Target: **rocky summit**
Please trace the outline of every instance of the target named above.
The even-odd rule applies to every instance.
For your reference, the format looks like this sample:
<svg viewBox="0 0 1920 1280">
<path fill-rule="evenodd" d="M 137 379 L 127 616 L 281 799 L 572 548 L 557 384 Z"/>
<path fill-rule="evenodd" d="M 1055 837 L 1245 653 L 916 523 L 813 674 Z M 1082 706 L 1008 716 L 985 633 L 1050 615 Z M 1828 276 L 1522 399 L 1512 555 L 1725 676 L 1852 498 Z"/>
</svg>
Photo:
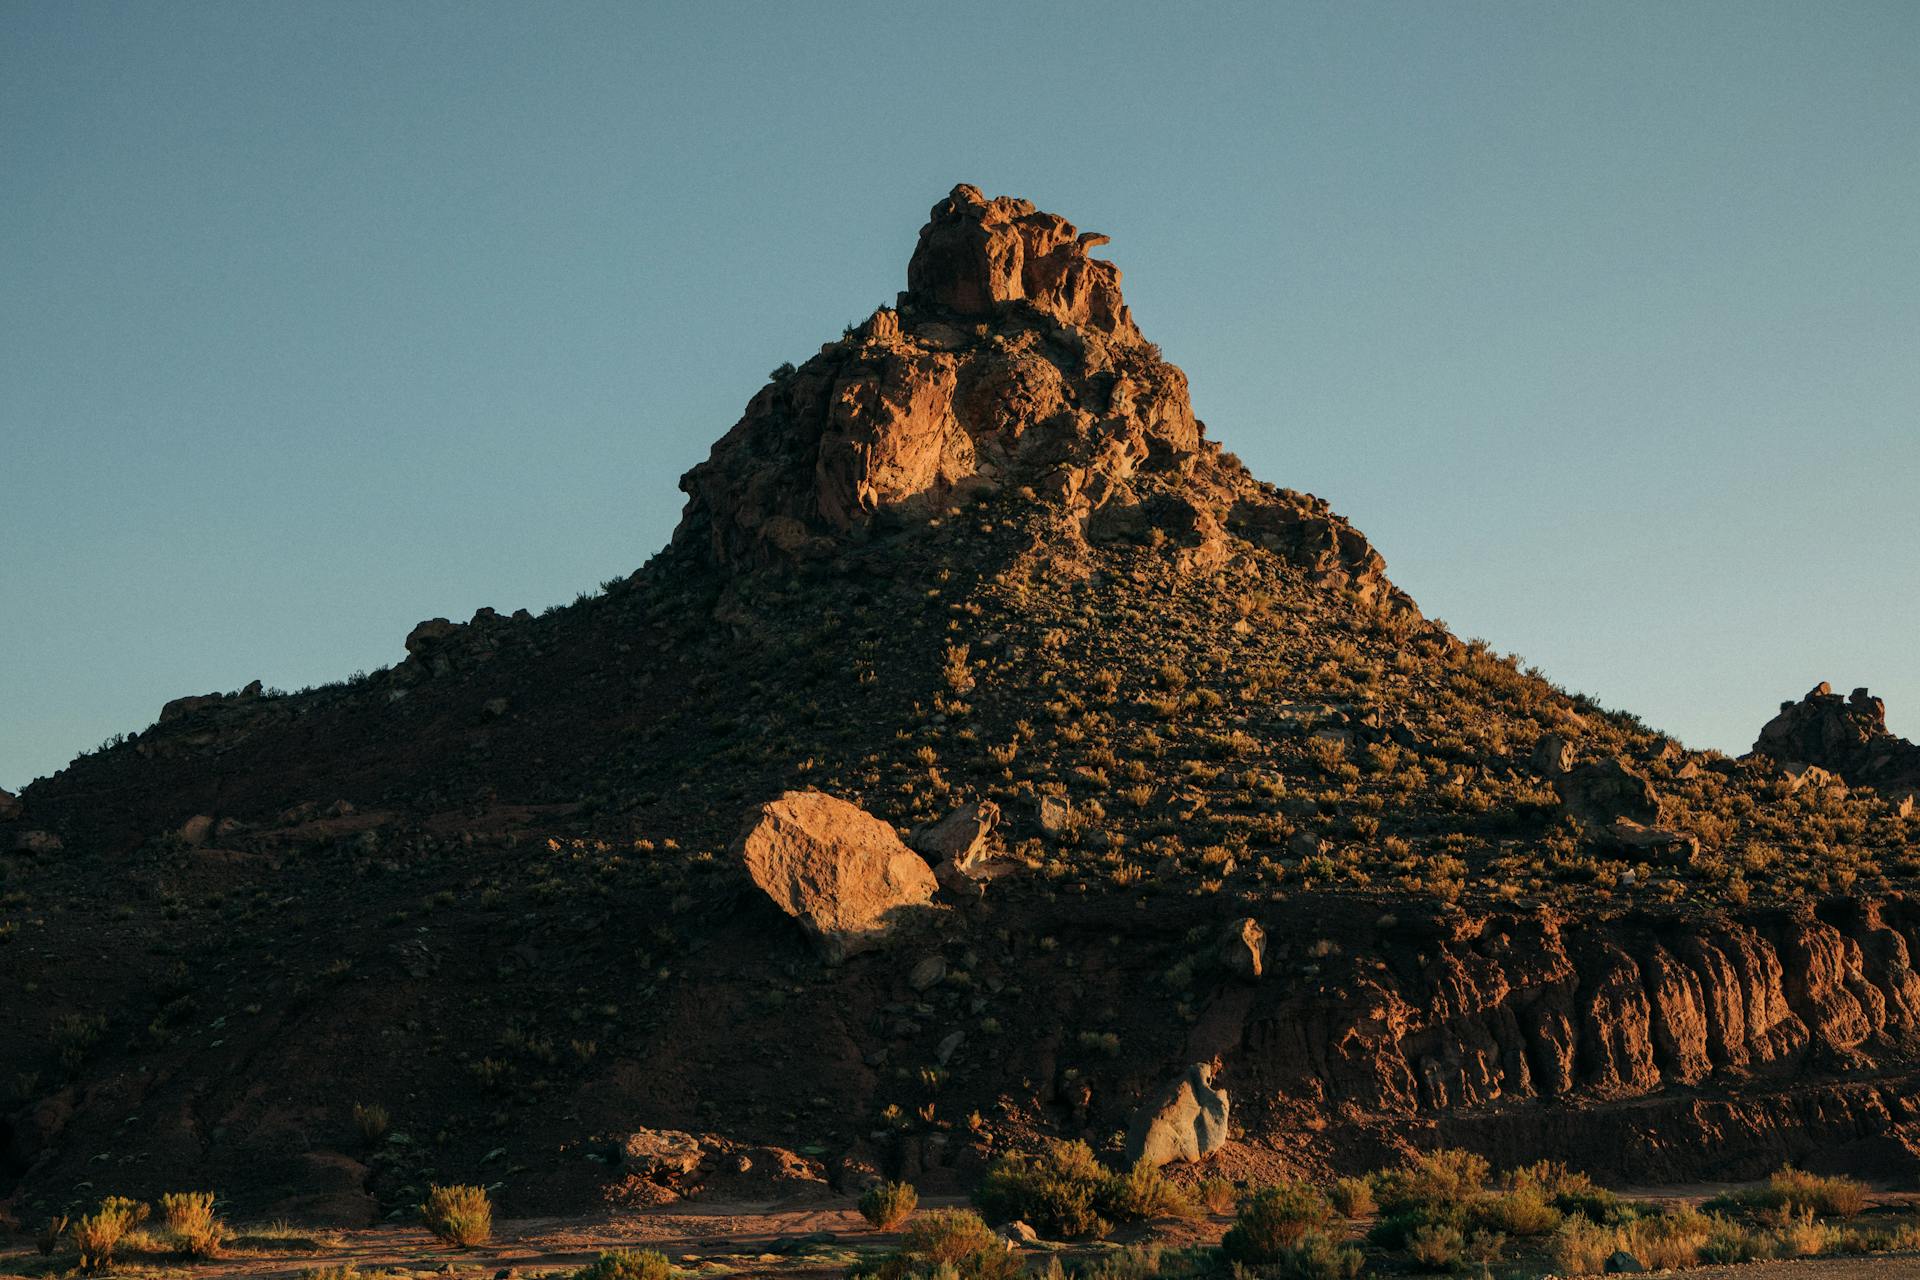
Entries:
<svg viewBox="0 0 1920 1280">
<path fill-rule="evenodd" d="M 1887 734 L 1877 700 L 1819 689 L 1768 725 L 1748 757 L 1693 751 L 1420 614 L 1366 538 L 1323 500 L 1258 480 L 1193 417 L 1185 375 L 1141 334 L 1098 236 L 1028 203 L 956 186 L 904 250 L 906 290 L 813 355 L 777 370 L 682 485 L 686 512 L 666 549 L 567 608 L 422 621 L 383 670 L 292 693 L 252 683 L 169 701 L 153 722 L 0 803 L 0 1201 L 20 1220 L 65 1211 L 85 1194 L 212 1186 L 248 1212 L 358 1225 L 411 1209 L 434 1181 L 485 1182 L 513 1215 L 729 1194 L 849 1193 L 882 1176 L 960 1192 L 1005 1154 L 1079 1138 L 1110 1162 L 1144 1156 L 1190 1178 L 1344 1172 L 1444 1142 L 1514 1165 L 1548 1157 L 1631 1182 L 1751 1176 L 1818 1152 L 1920 1173 L 1920 913 L 1913 746 Z"/>
</svg>

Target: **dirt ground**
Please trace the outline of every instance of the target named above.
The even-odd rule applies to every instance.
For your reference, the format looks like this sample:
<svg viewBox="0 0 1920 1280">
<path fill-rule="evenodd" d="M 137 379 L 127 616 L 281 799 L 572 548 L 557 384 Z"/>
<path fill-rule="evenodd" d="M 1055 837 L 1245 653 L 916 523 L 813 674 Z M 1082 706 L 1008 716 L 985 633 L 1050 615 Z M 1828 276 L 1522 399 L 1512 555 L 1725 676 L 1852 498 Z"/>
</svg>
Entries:
<svg viewBox="0 0 1920 1280">
<path fill-rule="evenodd" d="M 217 1260 L 187 1264 L 132 1252 L 108 1275 L 155 1280 L 296 1280 L 322 1268 L 355 1268 L 371 1280 L 402 1277 L 455 1276 L 467 1280 L 559 1280 L 611 1248 L 658 1249 L 687 1277 L 765 1276 L 801 1279 L 839 1277 L 852 1267 L 893 1247 L 898 1236 L 872 1229 L 850 1205 L 688 1201 L 661 1208 L 577 1217 L 547 1217 L 497 1221 L 490 1243 L 471 1249 L 449 1248 L 418 1226 L 396 1225 L 349 1231 L 238 1228 L 238 1236 Z M 1883 1280 L 1920 1276 L 1920 1253 L 1824 1258 L 1697 1268 L 1663 1274 L 1695 1280 Z M 1041 1264 L 1049 1251 L 1059 1251 L 1065 1261 L 1083 1260 L 1147 1237 L 1169 1248 L 1216 1243 L 1231 1219 L 1218 1215 L 1191 1221 L 1164 1221 L 1091 1245 L 1032 1245 L 1028 1263 Z M 0 1243 L 0 1280 L 63 1274 L 63 1268 L 41 1257 L 27 1238 Z M 1695 1203 L 1727 1189 L 1723 1184 L 1629 1189 L 1632 1199 Z M 1881 1192 L 1874 1199 L 1881 1208 L 1912 1208 L 1920 1194 Z M 928 1197 L 921 1208 L 961 1206 L 959 1197 Z"/>
</svg>

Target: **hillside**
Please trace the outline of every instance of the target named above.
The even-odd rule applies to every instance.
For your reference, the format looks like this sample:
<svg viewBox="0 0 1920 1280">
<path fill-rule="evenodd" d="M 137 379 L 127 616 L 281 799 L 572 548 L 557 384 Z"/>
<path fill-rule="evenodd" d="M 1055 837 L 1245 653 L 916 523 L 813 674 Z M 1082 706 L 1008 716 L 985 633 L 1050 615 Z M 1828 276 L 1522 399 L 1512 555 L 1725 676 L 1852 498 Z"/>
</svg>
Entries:
<svg viewBox="0 0 1920 1280">
<path fill-rule="evenodd" d="M 1423 617 L 1363 535 L 1319 499 L 1258 481 L 1193 418 L 1184 375 L 1140 335 L 1096 237 L 1027 204 L 960 187 L 931 211 L 897 302 L 772 378 L 683 484 L 688 507 L 671 543 L 639 570 L 562 610 L 422 622 L 395 667 L 299 694 L 248 688 L 170 702 L 155 724 L 33 786 L 0 819 L 0 1073 L 0 1194 L 24 1220 L 93 1193 L 214 1185 L 253 1210 L 354 1222 L 401 1209 L 434 1177 L 489 1181 L 514 1213 L 673 1194 L 637 1131 L 709 1134 L 701 1178 L 747 1186 L 849 1186 L 876 1169 L 959 1187 L 997 1150 L 1063 1134 L 1112 1150 L 1142 1102 L 1196 1062 L 1233 1098 L 1235 1141 L 1215 1159 L 1231 1169 L 1338 1166 L 1440 1138 L 1506 1158 L 1557 1156 L 1624 1179 L 1746 1174 L 1837 1147 L 1909 1160 L 1920 916 L 1907 889 L 1920 857 L 1900 753 L 1852 747 L 1823 763 L 1796 719 L 1745 760 L 1692 752 Z M 852 802 L 908 837 L 971 803 L 998 807 L 990 858 L 871 952 L 832 964 L 745 874 L 734 843 L 759 804 L 796 789 Z M 1250 919 L 1266 943 L 1251 973 L 1231 943 Z M 393 1133 L 362 1132 L 354 1104 L 385 1108 Z"/>
</svg>

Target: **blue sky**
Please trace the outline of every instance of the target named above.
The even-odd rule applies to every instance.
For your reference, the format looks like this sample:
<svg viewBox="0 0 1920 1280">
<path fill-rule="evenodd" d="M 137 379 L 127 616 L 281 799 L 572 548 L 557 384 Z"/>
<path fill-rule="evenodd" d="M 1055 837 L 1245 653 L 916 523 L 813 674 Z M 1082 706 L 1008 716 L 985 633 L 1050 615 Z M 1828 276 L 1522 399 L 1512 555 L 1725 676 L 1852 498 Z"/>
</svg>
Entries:
<svg viewBox="0 0 1920 1280">
<path fill-rule="evenodd" d="M 1208 428 L 1264 478 L 1324 495 L 1369 534 L 1425 610 L 1697 745 L 1744 750 L 1776 704 L 1824 678 L 1881 692 L 1897 730 L 1920 722 L 1920 7 L 1906 3 L 1590 5 L 736 4 L 14 4 L 0 13 L 0 779 L 14 790 L 112 733 L 148 725 L 165 699 L 262 680 L 292 688 L 392 662 L 416 620 L 559 602 L 642 563 L 678 519 L 676 480 L 730 424 L 772 366 L 805 356 L 897 291 L 926 209 L 958 180 L 1016 194 L 1109 235 L 1137 321 L 1188 374 Z"/>
</svg>

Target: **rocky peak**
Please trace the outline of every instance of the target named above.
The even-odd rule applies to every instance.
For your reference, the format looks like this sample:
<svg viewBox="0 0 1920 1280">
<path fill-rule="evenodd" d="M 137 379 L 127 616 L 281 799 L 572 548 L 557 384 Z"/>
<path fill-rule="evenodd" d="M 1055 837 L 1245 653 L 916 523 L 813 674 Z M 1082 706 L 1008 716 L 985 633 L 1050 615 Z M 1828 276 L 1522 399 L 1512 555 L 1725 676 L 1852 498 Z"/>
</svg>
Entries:
<svg viewBox="0 0 1920 1280">
<path fill-rule="evenodd" d="M 1862 686 L 1843 698 L 1824 680 L 1797 702 L 1782 702 L 1779 714 L 1763 727 L 1752 752 L 1782 764 L 1812 765 L 1843 777 L 1850 784 L 1892 789 L 1920 788 L 1920 746 L 1891 733 L 1885 725 L 1885 703 Z"/>
<path fill-rule="evenodd" d="M 1030 201 L 1003 196 L 988 201 L 976 187 L 962 183 L 933 208 L 908 267 L 908 289 L 901 303 L 944 309 L 961 316 L 992 316 L 1001 306 L 1023 301 L 1065 323 L 1125 341 L 1141 340 L 1120 292 L 1120 272 L 1112 263 L 1088 257 L 1088 250 L 1110 241 L 1104 234 L 1079 231 L 1065 218 L 1037 210 Z"/>
<path fill-rule="evenodd" d="M 1017 198 L 992 199 L 963 184 L 933 209 L 908 266 L 908 290 L 800 366 L 781 366 L 709 457 L 680 480 L 689 500 L 673 542 L 678 551 L 725 569 L 829 558 L 887 528 L 924 529 L 961 508 L 1003 497 L 998 522 L 1021 525 L 1070 558 L 1090 542 L 1134 541 L 1171 549 L 1184 567 L 1210 570 L 1252 545 L 1291 558 L 1322 585 L 1350 589 L 1365 599 L 1409 609 L 1412 603 L 1385 580 L 1383 561 L 1360 534 L 1317 499 L 1264 485 L 1209 440 L 1192 412 L 1185 375 L 1139 335 L 1119 293 L 1120 271 L 1086 252 L 1105 240 Z"/>
</svg>

